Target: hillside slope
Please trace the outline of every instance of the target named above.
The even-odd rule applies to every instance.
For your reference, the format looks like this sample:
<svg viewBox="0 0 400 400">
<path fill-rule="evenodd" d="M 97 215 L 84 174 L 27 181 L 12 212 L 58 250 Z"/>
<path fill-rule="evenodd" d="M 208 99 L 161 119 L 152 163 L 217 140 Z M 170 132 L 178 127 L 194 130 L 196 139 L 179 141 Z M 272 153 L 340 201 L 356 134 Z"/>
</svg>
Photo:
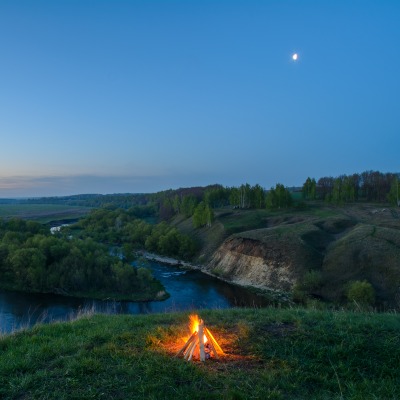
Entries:
<svg viewBox="0 0 400 400">
<path fill-rule="evenodd" d="M 352 281 L 366 280 L 372 284 L 375 290 L 378 306 L 391 307 L 400 307 L 400 213 L 397 209 L 368 204 L 340 207 L 327 206 L 322 204 L 315 204 L 306 210 L 269 212 L 265 210 L 224 210 L 218 211 L 215 226 L 194 232 L 202 246 L 200 260 L 204 271 L 239 284 L 288 291 L 300 286 L 309 285 L 306 281 L 310 271 L 318 273 L 319 281 L 307 289 L 312 296 L 340 302 L 344 301 L 347 288 Z M 190 232 L 190 220 L 179 222 L 178 227 L 185 225 L 186 232 Z"/>
</svg>

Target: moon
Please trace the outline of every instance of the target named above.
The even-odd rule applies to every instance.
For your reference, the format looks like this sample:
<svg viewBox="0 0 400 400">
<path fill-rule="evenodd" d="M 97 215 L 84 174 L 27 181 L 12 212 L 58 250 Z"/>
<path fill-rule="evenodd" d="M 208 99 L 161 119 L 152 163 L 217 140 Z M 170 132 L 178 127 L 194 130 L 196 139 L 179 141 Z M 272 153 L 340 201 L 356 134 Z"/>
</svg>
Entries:
<svg viewBox="0 0 400 400">
<path fill-rule="evenodd" d="M 298 58 L 298 54 L 296 53 L 295 52 L 292 56 L 292 60 L 295 61 L 297 61 Z"/>
</svg>

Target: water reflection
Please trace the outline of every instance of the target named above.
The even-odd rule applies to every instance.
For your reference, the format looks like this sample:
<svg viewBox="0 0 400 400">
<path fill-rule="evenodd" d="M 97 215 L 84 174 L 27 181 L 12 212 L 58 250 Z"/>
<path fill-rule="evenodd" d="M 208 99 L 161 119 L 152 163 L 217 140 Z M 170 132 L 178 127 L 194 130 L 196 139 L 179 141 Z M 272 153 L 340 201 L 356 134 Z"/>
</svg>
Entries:
<svg viewBox="0 0 400 400">
<path fill-rule="evenodd" d="M 239 307 L 263 307 L 268 305 L 267 301 L 262 297 L 256 295 L 245 289 L 228 284 L 197 271 L 181 269 L 156 263 L 150 263 L 149 266 L 153 271 L 154 276 L 162 282 L 172 297 L 162 302 L 116 302 L 74 298 L 56 295 L 36 294 L 29 294 L 16 292 L 0 291 L 0 333 L 5 333 L 22 328 L 31 326 L 39 322 L 47 323 L 53 321 L 67 320 L 75 318 L 77 314 L 90 310 L 101 313 L 116 314 L 142 314 L 158 312 L 167 312 L 205 308 L 209 309 Z"/>
</svg>

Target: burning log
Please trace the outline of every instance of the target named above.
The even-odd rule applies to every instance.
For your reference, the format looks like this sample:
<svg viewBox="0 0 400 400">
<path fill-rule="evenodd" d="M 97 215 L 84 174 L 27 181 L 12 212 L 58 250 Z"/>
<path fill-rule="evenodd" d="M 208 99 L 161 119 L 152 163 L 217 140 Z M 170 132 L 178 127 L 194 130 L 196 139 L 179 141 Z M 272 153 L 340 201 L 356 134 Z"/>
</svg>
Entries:
<svg viewBox="0 0 400 400">
<path fill-rule="evenodd" d="M 186 353 L 187 348 L 189 347 L 195 337 L 196 337 L 197 333 L 198 332 L 194 332 L 186 342 L 184 346 L 179 350 L 175 356 L 176 357 L 182 354 Z"/>
<path fill-rule="evenodd" d="M 188 361 L 191 361 L 195 353 L 198 354 L 200 361 L 204 362 L 206 359 L 211 357 L 211 351 L 215 358 L 219 358 L 218 352 L 222 355 L 225 354 L 208 328 L 204 325 L 204 321 L 196 315 L 190 315 L 190 327 L 192 334 L 181 349 L 176 353 L 175 357 L 183 355 L 184 359 Z"/>
<path fill-rule="evenodd" d="M 224 353 L 222 349 L 219 345 L 217 341 L 215 339 L 211 332 L 209 331 L 207 327 L 205 327 L 205 329 L 206 333 L 210 340 L 210 345 L 212 346 L 213 350 L 214 353 L 217 354 L 217 350 L 216 352 L 215 347 L 221 354 L 225 354 Z"/>
</svg>

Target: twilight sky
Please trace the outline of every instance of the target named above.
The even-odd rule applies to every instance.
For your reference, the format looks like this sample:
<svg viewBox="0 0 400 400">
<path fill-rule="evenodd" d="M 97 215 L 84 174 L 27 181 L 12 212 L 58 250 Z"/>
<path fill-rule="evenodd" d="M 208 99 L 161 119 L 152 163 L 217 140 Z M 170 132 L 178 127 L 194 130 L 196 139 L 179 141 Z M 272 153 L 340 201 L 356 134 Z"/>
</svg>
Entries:
<svg viewBox="0 0 400 400">
<path fill-rule="evenodd" d="M 400 0 L 361 1 L 209 0 L 186 1 L 0 0 L 0 197 L 60 195 L 84 193 L 150 192 L 172 188 L 219 183 L 229 186 L 247 182 L 268 188 L 279 182 L 289 186 L 302 184 L 307 177 L 333 176 L 374 169 L 386 172 L 399 172 L 400 123 Z M 291 60 L 294 52 L 298 52 L 298 61 Z"/>
</svg>

